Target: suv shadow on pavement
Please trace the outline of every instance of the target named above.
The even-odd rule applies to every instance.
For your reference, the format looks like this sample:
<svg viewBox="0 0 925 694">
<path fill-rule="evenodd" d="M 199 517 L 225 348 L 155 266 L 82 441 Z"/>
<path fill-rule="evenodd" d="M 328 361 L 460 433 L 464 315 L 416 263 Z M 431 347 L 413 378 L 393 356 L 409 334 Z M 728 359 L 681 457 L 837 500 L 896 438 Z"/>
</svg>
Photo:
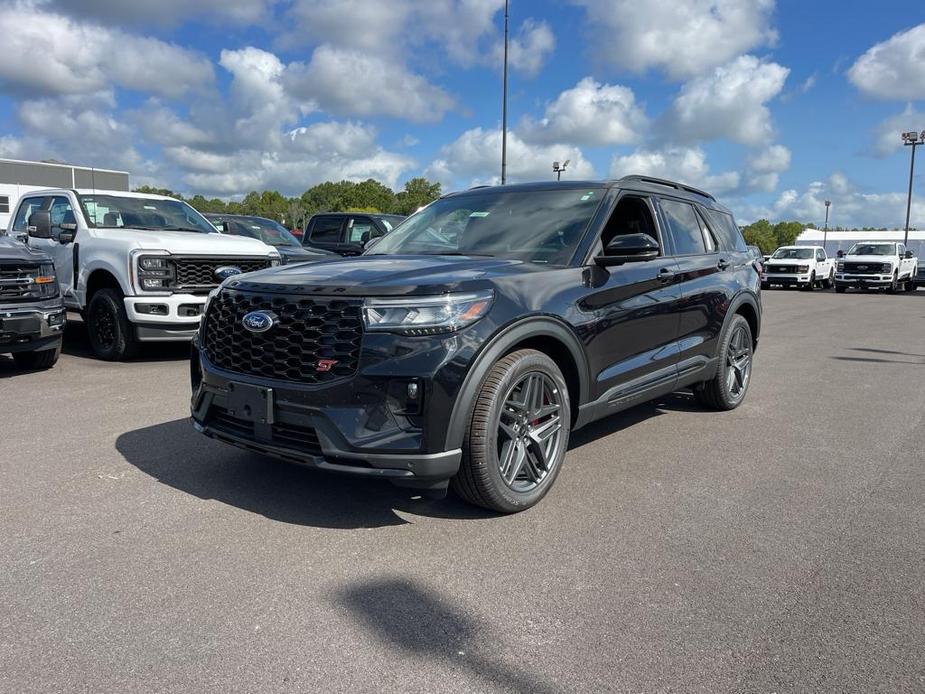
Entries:
<svg viewBox="0 0 925 694">
<path fill-rule="evenodd" d="M 423 516 L 466 520 L 496 518 L 499 514 L 467 504 L 452 494 L 441 500 L 417 496 L 414 490 L 397 488 L 381 480 L 364 480 L 305 468 L 213 442 L 198 435 L 185 418 L 127 432 L 117 437 L 116 448 L 126 461 L 164 484 L 202 499 L 214 500 L 285 523 L 340 529 L 374 528 L 407 523 L 396 511 Z M 572 438 L 570 448 L 574 449 L 632 426 L 646 419 L 674 410 L 702 410 L 689 395 L 679 393 L 598 421 L 577 432 Z"/>
<path fill-rule="evenodd" d="M 542 680 L 534 673 L 502 661 L 499 655 L 507 650 L 501 646 L 500 639 L 492 630 L 490 625 L 433 590 L 405 578 L 392 576 L 340 588 L 333 594 L 334 602 L 347 610 L 383 643 L 407 656 L 434 661 L 442 661 L 454 669 L 466 670 L 471 674 L 505 691 L 544 694 L 563 690 Z"/>
</svg>

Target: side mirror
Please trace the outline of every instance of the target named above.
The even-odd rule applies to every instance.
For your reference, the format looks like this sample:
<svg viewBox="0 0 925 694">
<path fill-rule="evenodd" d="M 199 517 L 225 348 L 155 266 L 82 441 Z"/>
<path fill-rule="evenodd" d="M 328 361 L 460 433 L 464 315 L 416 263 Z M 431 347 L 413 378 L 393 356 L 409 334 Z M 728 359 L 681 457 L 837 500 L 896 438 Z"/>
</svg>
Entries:
<svg viewBox="0 0 925 694">
<path fill-rule="evenodd" d="M 73 223 L 64 223 L 60 225 L 60 232 L 58 236 L 58 240 L 62 245 L 72 243 L 75 239 L 77 228 L 77 224 Z"/>
<path fill-rule="evenodd" d="M 40 239 L 47 239 L 52 237 L 50 213 L 46 211 L 36 211 L 31 214 L 27 222 L 27 232 L 29 237 Z"/>
<path fill-rule="evenodd" d="M 634 233 L 614 237 L 608 244 L 602 255 L 595 258 L 595 262 L 602 267 L 614 266 L 630 262 L 640 262 L 647 261 L 657 258 L 659 253 L 659 243 L 646 233 Z"/>
<path fill-rule="evenodd" d="M 836 258 L 841 258 L 845 257 L 845 252 L 842 250 L 838 250 L 836 256 L 838 257 Z"/>
<path fill-rule="evenodd" d="M 904 258 L 907 259 L 911 259 L 915 257 L 912 251 L 908 249 L 905 253 Z"/>
</svg>

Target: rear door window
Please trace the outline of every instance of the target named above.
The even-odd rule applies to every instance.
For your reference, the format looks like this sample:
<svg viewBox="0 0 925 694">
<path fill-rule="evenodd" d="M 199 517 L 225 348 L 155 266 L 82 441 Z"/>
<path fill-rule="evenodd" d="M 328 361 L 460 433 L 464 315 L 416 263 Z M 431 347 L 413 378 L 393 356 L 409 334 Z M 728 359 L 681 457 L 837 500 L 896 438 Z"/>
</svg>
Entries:
<svg viewBox="0 0 925 694">
<path fill-rule="evenodd" d="M 693 206 L 689 203 L 666 199 L 662 199 L 660 203 L 672 238 L 676 255 L 691 255 L 704 254 L 706 250 L 704 235 L 698 218 Z"/>
</svg>

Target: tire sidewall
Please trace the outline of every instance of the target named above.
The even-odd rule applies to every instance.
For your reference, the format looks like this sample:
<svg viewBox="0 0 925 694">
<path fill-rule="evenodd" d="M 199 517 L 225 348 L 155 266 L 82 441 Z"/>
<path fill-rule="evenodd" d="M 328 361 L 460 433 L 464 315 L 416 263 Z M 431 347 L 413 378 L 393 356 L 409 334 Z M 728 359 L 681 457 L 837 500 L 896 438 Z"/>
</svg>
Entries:
<svg viewBox="0 0 925 694">
<path fill-rule="evenodd" d="M 492 392 L 488 420 L 490 428 L 483 433 L 470 431 L 469 454 L 474 456 L 484 465 L 492 487 L 490 494 L 497 505 L 513 512 L 531 507 L 542 499 L 553 485 L 561 469 L 567 451 L 571 420 L 570 400 L 566 381 L 556 365 L 548 356 L 538 352 L 531 352 L 524 355 L 505 371 L 496 389 Z M 497 449 L 498 441 L 497 421 L 508 393 L 521 377 L 530 372 L 541 372 L 553 380 L 561 395 L 562 442 L 560 456 L 553 469 L 536 488 L 527 492 L 516 492 L 505 483 L 500 473 Z M 476 400 L 480 401 L 487 396 L 484 384 Z"/>
<path fill-rule="evenodd" d="M 721 341 L 718 356 L 720 360 L 718 375 L 719 395 L 725 409 L 734 409 L 743 403 L 746 398 L 751 385 L 751 371 L 744 393 L 738 398 L 733 397 L 728 388 L 726 354 L 736 327 L 743 326 L 749 339 L 750 351 L 750 360 L 754 360 L 754 340 L 750 326 L 747 320 L 741 315 L 736 315 L 729 323 Z M 749 366 L 753 371 L 753 362 Z"/>
<path fill-rule="evenodd" d="M 113 290 L 103 289 L 94 294 L 89 304 L 87 312 L 89 339 L 94 352 L 101 359 L 112 361 L 122 359 L 128 356 L 132 342 L 131 328 L 120 298 Z M 113 315 L 114 323 L 115 338 L 111 346 L 106 347 L 99 344 L 96 337 L 96 331 L 94 323 L 97 309 L 101 306 Z"/>
</svg>

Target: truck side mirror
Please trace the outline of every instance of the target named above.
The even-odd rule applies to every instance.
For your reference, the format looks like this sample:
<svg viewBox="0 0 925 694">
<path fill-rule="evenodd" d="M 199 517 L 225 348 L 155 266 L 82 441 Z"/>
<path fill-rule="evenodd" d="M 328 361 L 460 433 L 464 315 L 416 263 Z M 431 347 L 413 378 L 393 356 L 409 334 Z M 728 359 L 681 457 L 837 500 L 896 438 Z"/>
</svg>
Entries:
<svg viewBox="0 0 925 694">
<path fill-rule="evenodd" d="M 915 257 L 912 251 L 911 250 L 907 250 L 904 255 L 905 260 L 906 259 L 911 259 Z"/>
<path fill-rule="evenodd" d="M 47 239 L 52 237 L 50 213 L 46 211 L 35 211 L 29 217 L 27 223 L 27 233 L 30 238 Z"/>
<path fill-rule="evenodd" d="M 838 250 L 836 256 L 837 254 L 837 258 L 841 258 L 845 257 L 845 252 L 842 250 Z"/>
</svg>

